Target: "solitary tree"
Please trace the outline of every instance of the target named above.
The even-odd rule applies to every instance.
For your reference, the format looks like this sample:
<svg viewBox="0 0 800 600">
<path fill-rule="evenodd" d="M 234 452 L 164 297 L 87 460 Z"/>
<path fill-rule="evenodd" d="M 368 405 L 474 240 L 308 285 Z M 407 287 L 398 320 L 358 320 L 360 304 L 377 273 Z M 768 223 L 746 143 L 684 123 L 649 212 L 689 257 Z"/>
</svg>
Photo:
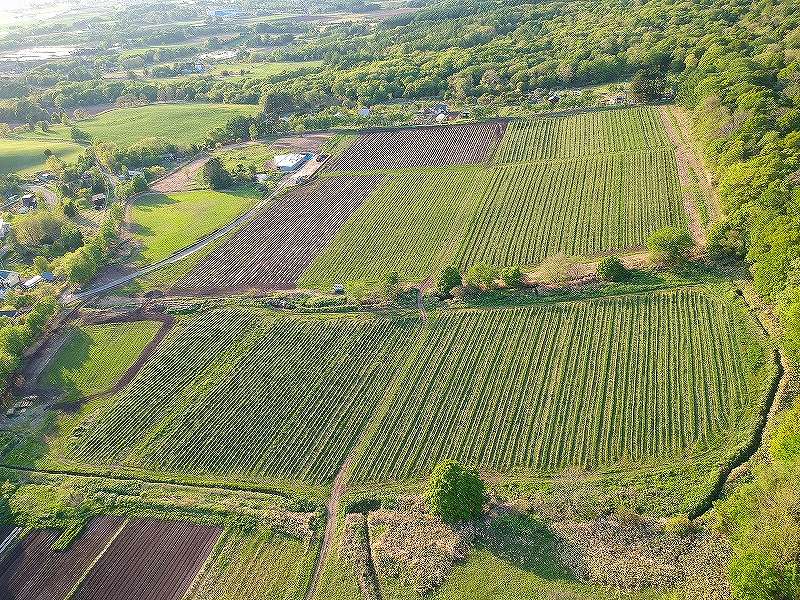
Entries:
<svg viewBox="0 0 800 600">
<path fill-rule="evenodd" d="M 479 287 L 488 290 L 494 288 L 494 282 L 497 276 L 497 271 L 489 264 L 482 262 L 478 262 L 471 267 L 467 272 L 464 279 L 465 284 L 472 287 Z"/>
<path fill-rule="evenodd" d="M 694 244 L 692 236 L 688 230 L 674 226 L 670 226 L 658 230 L 651 234 L 647 239 L 647 245 L 651 258 L 653 262 L 674 265 L 681 263 L 687 259 Z"/>
<path fill-rule="evenodd" d="M 217 157 L 211 157 L 201 168 L 197 175 L 198 179 L 201 184 L 213 189 L 223 189 L 229 187 L 232 182 L 230 175 L 223 167 L 220 161 Z"/>
<path fill-rule="evenodd" d="M 437 465 L 432 472 L 425 493 L 426 502 L 431 513 L 440 516 L 445 522 L 450 523 L 467 520 L 478 516 L 482 511 L 487 499 L 484 484 L 476 470 L 472 468 L 466 468 L 453 460 L 447 460 Z"/>
<path fill-rule="evenodd" d="M 523 282 L 523 274 L 519 266 L 511 266 L 503 268 L 500 274 L 500 278 L 506 286 L 512 288 L 521 286 Z"/>
</svg>

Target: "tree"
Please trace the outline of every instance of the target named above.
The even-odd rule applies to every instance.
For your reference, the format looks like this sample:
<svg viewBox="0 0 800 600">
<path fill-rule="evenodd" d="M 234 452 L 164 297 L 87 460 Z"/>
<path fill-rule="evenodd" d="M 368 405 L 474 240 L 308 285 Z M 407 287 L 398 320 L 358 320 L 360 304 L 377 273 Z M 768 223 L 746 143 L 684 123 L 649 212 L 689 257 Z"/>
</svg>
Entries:
<svg viewBox="0 0 800 600">
<path fill-rule="evenodd" d="M 230 187 L 232 180 L 229 173 L 224 169 L 220 160 L 216 157 L 212 157 L 201 167 L 197 175 L 197 179 L 203 185 L 214 190 Z"/>
<path fill-rule="evenodd" d="M 605 256 L 598 262 L 597 271 L 598 278 L 604 281 L 617 282 L 621 281 L 627 276 L 627 270 L 619 258 L 615 256 Z"/>
<path fill-rule="evenodd" d="M 647 245 L 652 261 L 656 263 L 661 263 L 669 265 L 676 265 L 688 259 L 690 251 L 694 245 L 693 238 L 688 230 L 674 226 L 670 226 L 658 230 L 651 234 L 647 239 Z"/>
<path fill-rule="evenodd" d="M 522 286 L 524 278 L 523 274 L 519 266 L 511 266 L 503 268 L 500 274 L 500 278 L 506 287 L 513 288 Z"/>
<path fill-rule="evenodd" d="M 399 275 L 396 271 L 390 271 L 385 274 L 382 281 L 382 292 L 387 299 L 393 299 L 398 292 L 400 280 Z"/>
<path fill-rule="evenodd" d="M 461 273 L 455 265 L 449 265 L 443 269 L 439 276 L 437 283 L 437 292 L 441 295 L 448 296 L 453 289 L 462 285 L 462 280 Z"/>
<path fill-rule="evenodd" d="M 433 470 L 429 479 L 425 493 L 425 498 L 430 512 L 441 517 L 445 522 L 450 523 L 467 520 L 480 515 L 487 500 L 485 486 L 477 471 L 472 468 L 466 468 L 453 460 L 447 460 L 437 465 Z"/>
<path fill-rule="evenodd" d="M 665 87 L 665 80 L 663 74 L 657 71 L 651 70 L 640 70 L 635 75 L 631 82 L 631 94 L 640 101 L 649 102 L 659 100 L 663 96 Z"/>
<path fill-rule="evenodd" d="M 497 276 L 497 272 L 495 268 L 484 262 L 479 262 L 470 267 L 464 278 L 465 285 L 472 287 L 482 288 L 486 290 L 490 290 L 494 287 L 494 283 Z"/>
</svg>

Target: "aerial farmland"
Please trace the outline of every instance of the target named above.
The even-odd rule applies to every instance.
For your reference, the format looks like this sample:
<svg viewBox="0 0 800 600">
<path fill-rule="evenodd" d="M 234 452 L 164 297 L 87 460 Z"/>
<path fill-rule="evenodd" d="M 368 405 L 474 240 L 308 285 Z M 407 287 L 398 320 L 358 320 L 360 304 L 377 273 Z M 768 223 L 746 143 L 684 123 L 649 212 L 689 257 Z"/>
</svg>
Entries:
<svg viewBox="0 0 800 600">
<path fill-rule="evenodd" d="M 47 0 L 0 23 L 0 293 L 0 600 L 797 600 L 800 550 L 797 375 L 800 322 L 797 48 L 799 20 L 785 0 L 764 6 L 719 3 L 565 3 L 329 2 L 315 4 L 128 2 L 64 8 Z"/>
</svg>

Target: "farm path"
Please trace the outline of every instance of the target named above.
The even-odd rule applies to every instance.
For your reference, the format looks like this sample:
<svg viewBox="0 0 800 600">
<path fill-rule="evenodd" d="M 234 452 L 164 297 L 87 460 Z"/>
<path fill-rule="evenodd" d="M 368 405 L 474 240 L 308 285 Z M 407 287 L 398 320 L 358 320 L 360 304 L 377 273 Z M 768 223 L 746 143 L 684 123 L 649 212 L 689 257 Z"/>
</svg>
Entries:
<svg viewBox="0 0 800 600">
<path fill-rule="evenodd" d="M 680 186 L 683 193 L 684 204 L 689 220 L 689 228 L 696 244 L 700 247 L 705 247 L 707 241 L 705 228 L 703 226 L 699 208 L 690 191 L 694 183 L 690 175 L 690 170 L 695 173 L 703 195 L 710 200 L 713 206 L 717 206 L 715 192 L 708 179 L 707 171 L 690 145 L 685 123 L 681 125 L 673 107 L 669 106 L 660 106 L 659 111 L 660 117 L 670 141 L 675 148 L 676 164 Z"/>
<path fill-rule="evenodd" d="M 203 249 L 211 243 L 224 236 L 253 217 L 261 210 L 265 208 L 271 200 L 289 184 L 289 180 L 285 176 L 276 186 L 273 192 L 231 222 L 189 246 L 162 260 L 83 291 L 75 294 L 68 294 L 62 297 L 62 303 L 69 304 L 82 301 L 94 296 L 125 284 L 143 275 L 151 273 L 164 267 L 177 262 Z"/>
</svg>

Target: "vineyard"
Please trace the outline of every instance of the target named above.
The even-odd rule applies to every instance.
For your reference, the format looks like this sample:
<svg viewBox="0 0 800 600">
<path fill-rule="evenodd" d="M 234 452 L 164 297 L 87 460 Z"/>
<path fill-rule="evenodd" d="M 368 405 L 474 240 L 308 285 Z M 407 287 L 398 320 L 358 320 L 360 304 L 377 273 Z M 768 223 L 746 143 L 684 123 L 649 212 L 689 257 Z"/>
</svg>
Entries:
<svg viewBox="0 0 800 600">
<path fill-rule="evenodd" d="M 505 130 L 505 123 L 495 122 L 388 130 L 364 134 L 337 156 L 326 169 L 333 172 L 355 172 L 377 169 L 396 169 L 484 163 L 491 157 Z"/>
<path fill-rule="evenodd" d="M 524 121 L 512 121 L 508 126 L 506 133 L 495 154 L 495 160 L 497 164 L 575 158 L 596 154 L 604 154 L 669 146 L 668 140 L 656 107 L 637 107 L 622 110 L 616 109 L 552 117 L 539 117 Z"/>
<path fill-rule="evenodd" d="M 226 599 L 249 600 L 279 600 L 302 597 L 306 587 L 308 575 L 313 557 L 301 540 L 276 533 L 263 526 L 251 532 L 238 532 L 230 529 L 225 532 L 209 560 L 210 565 L 201 572 L 184 600 L 222 600 Z"/>
<path fill-rule="evenodd" d="M 388 271 L 397 271 L 402 280 L 416 282 L 424 280 L 429 274 L 437 272 L 452 260 L 463 236 L 468 222 L 475 209 L 475 201 L 485 183 L 485 170 L 478 168 L 455 171 L 416 171 L 403 175 L 391 176 L 354 214 L 342 227 L 332 241 L 312 263 L 299 282 L 300 286 L 328 289 L 332 283 L 359 280 L 376 281 Z"/>
<path fill-rule="evenodd" d="M 376 429 L 353 476 L 356 482 L 403 480 L 423 474 L 446 456 L 506 473 L 550 473 L 575 464 L 593 469 L 626 460 L 642 465 L 710 451 L 720 460 L 750 432 L 765 391 L 753 381 L 767 381 L 771 365 L 740 306 L 696 289 L 505 309 L 431 312 L 432 327 L 420 329 L 416 315 L 405 317 L 374 316 L 286 317 L 255 309 L 216 309 L 185 320 L 174 328 L 131 384 L 106 405 L 95 408 L 74 431 L 63 431 L 67 464 L 119 465 L 159 472 L 234 478 L 329 482 L 365 427 Z"/>
<path fill-rule="evenodd" d="M 198 262 L 192 270 L 178 279 L 174 289 L 195 291 L 257 289 L 281 289 L 293 286 L 316 256 L 335 235 L 340 226 L 356 211 L 382 180 L 379 174 L 357 177 L 344 176 L 319 180 L 308 186 L 296 189 L 275 198 L 271 205 L 262 210 L 251 220 L 232 233 Z"/>
<path fill-rule="evenodd" d="M 176 325 L 133 381 L 104 411 L 100 407 L 70 439 L 71 459 L 94 464 L 116 463 L 158 471 L 224 476 L 229 475 L 305 480 L 312 482 L 330 481 L 385 393 L 386 387 L 402 363 L 401 357 L 416 326 L 416 316 L 398 319 L 352 318 L 320 319 L 283 318 L 269 312 L 222 308 Z"/>
<path fill-rule="evenodd" d="M 460 251 L 460 264 L 465 268 L 480 260 L 499 266 L 514 264 L 533 265 L 550 255 L 561 253 L 572 256 L 643 246 L 648 235 L 659 228 L 671 225 L 686 226 L 687 218 L 683 207 L 675 170 L 674 152 L 665 149 L 580 158 L 572 160 L 492 167 L 485 194 L 463 240 Z"/>
<path fill-rule="evenodd" d="M 552 472 L 574 465 L 592 469 L 624 460 L 645 463 L 684 456 L 704 449 L 729 453 L 752 430 L 773 366 L 765 349 L 760 351 L 742 310 L 695 290 L 679 290 L 674 292 L 524 308 L 444 313 L 435 321 L 419 354 L 411 364 L 355 476 L 362 481 L 400 479 L 426 474 L 440 459 L 451 458 L 505 472 L 523 471 Z"/>
<path fill-rule="evenodd" d="M 144 349 L 154 338 L 162 323 L 152 321 L 132 322 L 82 326 L 74 329 L 67 341 L 57 354 L 41 377 L 40 385 L 85 397 L 111 388 L 137 360 Z"/>
</svg>

